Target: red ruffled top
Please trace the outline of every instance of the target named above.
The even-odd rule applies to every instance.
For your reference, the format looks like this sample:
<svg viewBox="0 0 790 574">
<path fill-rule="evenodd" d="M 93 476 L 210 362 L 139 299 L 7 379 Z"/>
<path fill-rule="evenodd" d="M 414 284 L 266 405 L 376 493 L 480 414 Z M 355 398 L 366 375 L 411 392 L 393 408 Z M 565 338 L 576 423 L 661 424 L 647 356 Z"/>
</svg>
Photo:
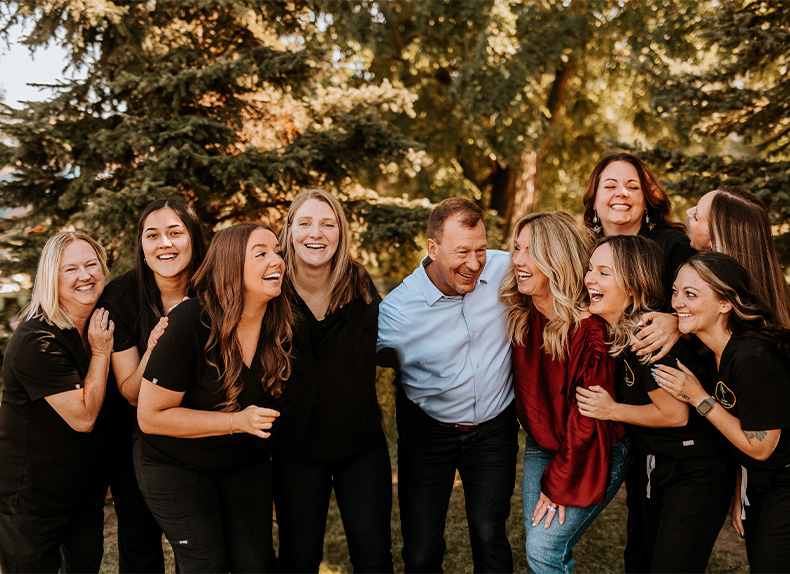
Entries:
<svg viewBox="0 0 790 574">
<path fill-rule="evenodd" d="M 548 321 L 534 309 L 529 329 L 524 345 L 513 348 L 515 393 L 518 418 L 523 428 L 540 446 L 557 452 L 544 471 L 541 482 L 542 491 L 554 503 L 567 506 L 585 507 L 602 501 L 608 484 L 612 458 L 612 448 L 625 434 L 624 428 L 618 423 L 587 418 L 580 414 L 576 402 L 575 387 L 599 385 L 615 397 L 616 364 L 609 354 L 606 343 L 607 333 L 605 321 L 596 316 L 586 317 L 569 337 L 569 352 L 566 360 L 556 361 L 543 349 L 543 328 Z"/>
</svg>

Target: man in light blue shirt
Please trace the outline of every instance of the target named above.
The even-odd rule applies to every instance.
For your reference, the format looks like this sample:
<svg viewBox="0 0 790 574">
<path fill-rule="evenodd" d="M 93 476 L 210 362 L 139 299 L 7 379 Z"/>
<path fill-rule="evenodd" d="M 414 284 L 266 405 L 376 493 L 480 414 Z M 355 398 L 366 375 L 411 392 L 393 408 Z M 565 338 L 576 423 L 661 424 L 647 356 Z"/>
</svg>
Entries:
<svg viewBox="0 0 790 574">
<path fill-rule="evenodd" d="M 427 257 L 409 277 L 386 297 L 380 306 L 378 346 L 382 358 L 394 351 L 401 376 L 397 399 L 399 491 L 405 572 L 440 572 L 445 551 L 444 528 L 447 510 L 457 469 L 463 483 L 475 572 L 513 572 L 512 555 L 505 528 L 515 481 L 518 426 L 513 401 L 510 343 L 507 336 L 505 308 L 498 296 L 500 281 L 511 264 L 507 252 L 487 251 L 483 211 L 469 200 L 454 198 L 442 201 L 431 213 L 428 225 Z"/>
</svg>

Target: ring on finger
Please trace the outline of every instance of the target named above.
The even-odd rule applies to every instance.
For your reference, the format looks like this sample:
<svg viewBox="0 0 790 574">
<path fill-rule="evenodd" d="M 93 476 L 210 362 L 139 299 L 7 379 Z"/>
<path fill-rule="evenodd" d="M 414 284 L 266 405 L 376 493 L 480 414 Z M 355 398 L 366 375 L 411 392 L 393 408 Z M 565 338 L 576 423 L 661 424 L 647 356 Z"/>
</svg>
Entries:
<svg viewBox="0 0 790 574">
<path fill-rule="evenodd" d="M 547 506 L 549 511 L 555 511 L 557 510 L 556 506 L 549 504 Z"/>
</svg>

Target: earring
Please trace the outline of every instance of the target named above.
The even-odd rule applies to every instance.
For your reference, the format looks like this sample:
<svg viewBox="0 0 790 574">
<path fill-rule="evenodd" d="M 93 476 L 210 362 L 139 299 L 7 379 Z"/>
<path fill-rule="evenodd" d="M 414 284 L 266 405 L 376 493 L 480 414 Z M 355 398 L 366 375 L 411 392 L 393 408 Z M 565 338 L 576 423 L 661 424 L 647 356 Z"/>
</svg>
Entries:
<svg viewBox="0 0 790 574">
<path fill-rule="evenodd" d="M 596 236 L 600 235 L 602 231 L 602 227 L 597 211 L 594 210 L 592 221 L 593 226 L 592 229 Z"/>
<path fill-rule="evenodd" d="M 645 217 L 645 223 L 648 227 L 648 229 L 652 231 L 654 228 L 656 224 L 650 222 L 648 210 L 646 208 L 644 213 Z"/>
</svg>

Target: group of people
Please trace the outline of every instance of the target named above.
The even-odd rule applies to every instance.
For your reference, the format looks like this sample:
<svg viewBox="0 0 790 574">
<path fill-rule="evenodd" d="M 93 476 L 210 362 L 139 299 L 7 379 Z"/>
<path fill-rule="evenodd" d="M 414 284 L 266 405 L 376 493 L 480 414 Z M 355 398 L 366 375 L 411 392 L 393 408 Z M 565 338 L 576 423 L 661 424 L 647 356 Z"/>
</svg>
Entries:
<svg viewBox="0 0 790 574">
<path fill-rule="evenodd" d="M 181 198 L 155 200 L 139 216 L 135 267 L 107 284 L 106 254 L 100 244 L 81 232 L 62 232 L 48 240 L 40 259 L 31 301 L 5 352 L 0 428 L 0 568 L 4 572 L 98 572 L 103 550 L 103 504 L 109 484 L 118 518 L 119 561 L 122 572 L 163 572 L 163 532 L 181 572 L 317 572 L 321 561 L 330 494 L 335 492 L 355 572 L 391 572 L 392 471 L 375 389 L 376 364 L 397 369 L 398 487 L 404 567 L 407 572 L 442 571 L 446 515 L 457 472 L 463 484 L 474 571 L 512 572 L 513 556 L 506 530 L 515 485 L 519 423 L 527 433 L 521 494 L 530 572 L 572 572 L 574 546 L 625 481 L 628 508 L 626 572 L 703 572 L 733 499 L 732 523 L 745 542 L 752 571 L 790 571 L 790 441 L 781 430 L 790 426 L 790 296 L 776 255 L 767 214 L 759 199 L 739 188 L 721 186 L 688 211 L 692 238 L 671 217 L 670 200 L 647 166 L 631 154 L 615 154 L 597 163 L 584 196 L 584 225 L 562 211 L 528 214 L 515 225 L 509 253 L 488 249 L 483 210 L 468 200 L 452 197 L 435 206 L 427 224 L 427 257 L 383 302 L 366 270 L 352 255 L 350 228 L 341 204 L 328 192 L 311 188 L 295 196 L 279 235 L 262 223 L 242 223 L 220 230 L 207 248 L 199 219 Z M 280 531 L 277 555 L 272 538 L 272 504 Z"/>
</svg>

